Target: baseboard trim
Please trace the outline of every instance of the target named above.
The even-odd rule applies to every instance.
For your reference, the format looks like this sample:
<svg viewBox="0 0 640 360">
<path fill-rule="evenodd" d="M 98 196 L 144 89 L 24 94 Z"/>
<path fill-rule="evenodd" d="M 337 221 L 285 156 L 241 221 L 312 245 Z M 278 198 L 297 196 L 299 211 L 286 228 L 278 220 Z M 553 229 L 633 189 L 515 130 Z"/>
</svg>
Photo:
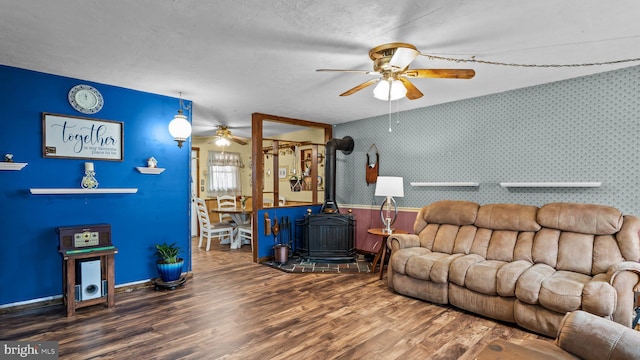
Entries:
<svg viewBox="0 0 640 360">
<path fill-rule="evenodd" d="M 52 306 L 63 305 L 62 295 L 56 295 L 47 297 L 40 298 L 0 305 L 0 315 L 27 310 L 49 307 Z M 116 294 L 127 292 L 131 292 L 137 290 L 150 287 L 154 287 L 153 279 L 139 281 L 116 285 L 114 290 Z M 187 279 L 193 278 L 193 273 L 188 271 L 185 275 Z"/>
</svg>

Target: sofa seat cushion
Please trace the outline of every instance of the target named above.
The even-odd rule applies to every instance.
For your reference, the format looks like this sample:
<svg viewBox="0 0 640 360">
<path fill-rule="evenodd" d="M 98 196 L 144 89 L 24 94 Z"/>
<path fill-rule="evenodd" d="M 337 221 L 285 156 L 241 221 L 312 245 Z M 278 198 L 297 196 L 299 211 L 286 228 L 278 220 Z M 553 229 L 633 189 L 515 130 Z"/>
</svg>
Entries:
<svg viewBox="0 0 640 360">
<path fill-rule="evenodd" d="M 542 282 L 540 291 L 539 300 L 540 305 L 548 309 L 561 313 L 573 311 L 581 309 L 583 288 L 591 280 L 590 276 L 574 272 L 566 271 L 558 271 Z"/>
<path fill-rule="evenodd" d="M 465 285 L 465 280 L 469 267 L 474 264 L 485 261 L 487 260 L 483 257 L 476 254 L 469 254 L 456 258 L 452 263 L 449 272 L 449 281 L 459 286 L 464 287 Z"/>
<path fill-rule="evenodd" d="M 430 250 L 422 247 L 413 247 L 409 248 L 405 248 L 394 251 L 390 259 L 391 265 L 394 271 L 401 274 L 406 274 L 406 267 L 407 263 L 411 258 L 416 256 L 420 256 L 432 253 Z M 442 255 L 448 255 L 447 253 Z"/>
<path fill-rule="evenodd" d="M 515 294 L 517 299 L 527 304 L 535 305 L 539 303 L 539 295 L 542 284 L 542 282 L 554 274 L 557 271 L 552 267 L 546 264 L 538 263 L 530 267 L 523 272 L 517 280 Z"/>
<path fill-rule="evenodd" d="M 482 294 L 495 296 L 498 295 L 508 297 L 514 297 L 517 281 L 520 275 L 534 264 L 527 261 L 518 261 L 508 262 L 496 260 L 487 260 L 476 262 L 471 261 L 480 259 L 476 256 L 471 255 L 466 258 L 470 261 L 464 277 L 464 286 L 469 289 Z M 458 265 L 458 269 L 462 271 L 461 261 Z"/>
<path fill-rule="evenodd" d="M 498 270 L 496 282 L 497 281 L 496 288 L 498 295 L 505 297 L 515 297 L 515 292 L 518 279 L 522 273 L 534 265 L 530 262 L 525 260 L 519 260 L 507 263 Z"/>
<path fill-rule="evenodd" d="M 482 294 L 494 296 L 498 295 L 497 290 L 497 274 L 501 267 L 508 263 L 503 261 L 493 260 L 486 260 L 481 262 L 475 263 L 470 265 L 466 273 L 465 281 L 465 285 L 468 289 Z"/>
<path fill-rule="evenodd" d="M 451 262 L 458 257 L 463 256 L 463 254 L 455 254 L 451 255 L 444 253 L 432 252 L 426 254 L 409 258 L 406 263 L 405 269 L 405 273 L 411 277 L 423 280 L 429 280 L 443 285 L 449 281 L 449 270 Z"/>
</svg>

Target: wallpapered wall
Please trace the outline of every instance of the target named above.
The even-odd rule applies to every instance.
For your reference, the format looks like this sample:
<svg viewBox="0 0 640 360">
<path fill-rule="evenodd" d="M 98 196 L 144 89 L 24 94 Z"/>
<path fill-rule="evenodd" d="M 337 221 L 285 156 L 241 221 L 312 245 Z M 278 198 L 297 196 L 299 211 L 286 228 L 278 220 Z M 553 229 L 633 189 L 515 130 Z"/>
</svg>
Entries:
<svg viewBox="0 0 640 360">
<path fill-rule="evenodd" d="M 639 187 L 640 121 L 640 66 L 471 99 L 398 113 L 399 124 L 394 123 L 397 114 L 393 114 L 392 133 L 388 132 L 389 116 L 385 115 L 336 125 L 334 137 L 352 136 L 355 141 L 355 150 L 350 156 L 337 155 L 337 201 L 342 204 L 380 204 L 383 199 L 373 197 L 375 186 L 367 186 L 365 180 L 366 153 L 373 142 L 381 150 L 380 175 L 404 176 L 405 197 L 397 199 L 400 207 L 419 207 L 441 199 L 463 199 L 482 203 L 517 203 L 539 205 L 555 201 L 594 203 L 615 206 L 625 213 L 640 215 Z M 556 182 L 602 181 L 600 188 L 501 188 L 499 182 Z M 411 187 L 408 182 L 459 182 L 480 181 L 479 188 L 455 188 Z"/>
</svg>

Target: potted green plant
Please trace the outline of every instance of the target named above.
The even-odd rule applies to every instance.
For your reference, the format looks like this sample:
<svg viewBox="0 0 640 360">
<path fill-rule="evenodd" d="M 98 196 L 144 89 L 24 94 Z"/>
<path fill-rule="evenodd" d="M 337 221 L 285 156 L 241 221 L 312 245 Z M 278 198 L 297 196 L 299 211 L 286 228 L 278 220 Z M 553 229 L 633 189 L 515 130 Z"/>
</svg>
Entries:
<svg viewBox="0 0 640 360">
<path fill-rule="evenodd" d="M 180 279 L 184 263 L 184 259 L 178 257 L 180 249 L 175 243 L 169 244 L 165 243 L 155 245 L 156 251 L 156 255 L 158 256 L 157 265 L 158 271 L 163 282 L 172 282 Z"/>
</svg>

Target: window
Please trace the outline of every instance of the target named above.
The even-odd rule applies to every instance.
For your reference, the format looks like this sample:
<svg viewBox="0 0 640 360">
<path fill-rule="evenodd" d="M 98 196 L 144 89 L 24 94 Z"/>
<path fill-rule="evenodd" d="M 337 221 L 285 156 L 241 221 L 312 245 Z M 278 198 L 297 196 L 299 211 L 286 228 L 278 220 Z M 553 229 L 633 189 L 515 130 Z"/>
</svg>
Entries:
<svg viewBox="0 0 640 360">
<path fill-rule="evenodd" d="M 207 193 L 208 197 L 216 197 L 222 195 L 228 195 L 237 196 L 241 195 L 241 183 L 240 172 L 242 165 L 241 157 L 239 153 L 213 151 L 209 151 L 208 156 L 208 164 L 207 168 L 208 172 Z"/>
</svg>

